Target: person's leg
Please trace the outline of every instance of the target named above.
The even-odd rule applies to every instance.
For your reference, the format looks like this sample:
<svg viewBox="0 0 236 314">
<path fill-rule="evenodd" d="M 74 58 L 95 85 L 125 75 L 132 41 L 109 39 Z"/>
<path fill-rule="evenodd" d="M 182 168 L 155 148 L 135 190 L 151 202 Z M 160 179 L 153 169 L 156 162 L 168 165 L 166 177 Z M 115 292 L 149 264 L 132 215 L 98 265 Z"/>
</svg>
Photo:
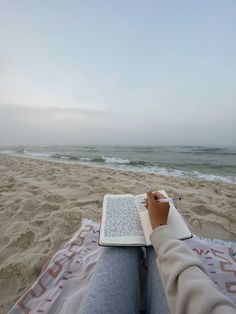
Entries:
<svg viewBox="0 0 236 314">
<path fill-rule="evenodd" d="M 147 314 L 155 314 L 159 313 L 164 314 L 170 314 L 164 291 L 162 285 L 160 276 L 158 268 L 156 264 L 156 254 L 153 248 L 154 247 L 148 247 L 147 250 L 147 285 L 146 306 Z"/>
<path fill-rule="evenodd" d="M 140 301 L 140 285 L 139 278 L 140 258 L 142 252 L 140 248 L 128 247 L 112 247 L 110 248 L 104 248 L 98 260 L 95 271 L 91 280 L 88 293 L 84 300 L 82 302 L 79 313 L 84 314 L 116 314 L 120 313 L 125 314 L 139 313 Z"/>
</svg>

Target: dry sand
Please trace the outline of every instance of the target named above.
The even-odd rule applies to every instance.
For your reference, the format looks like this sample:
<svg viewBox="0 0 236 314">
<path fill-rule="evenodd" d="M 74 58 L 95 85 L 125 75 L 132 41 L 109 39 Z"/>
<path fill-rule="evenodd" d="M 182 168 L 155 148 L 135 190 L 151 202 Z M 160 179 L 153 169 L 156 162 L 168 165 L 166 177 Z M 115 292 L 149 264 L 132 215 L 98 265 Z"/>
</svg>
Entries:
<svg viewBox="0 0 236 314">
<path fill-rule="evenodd" d="M 5 313 L 32 283 L 37 277 L 49 253 L 56 249 L 79 228 L 82 218 L 91 218 L 98 221 L 104 193 L 118 194 L 127 193 L 140 194 L 144 192 L 146 185 L 150 184 L 158 189 L 165 189 L 170 196 L 179 195 L 183 197 L 183 201 L 178 206 L 179 211 L 185 216 L 193 233 L 208 237 L 226 239 L 236 239 L 236 185 L 193 180 L 188 178 L 181 178 L 128 172 L 102 168 L 97 168 L 75 164 L 58 163 L 12 156 L 0 155 L 0 288 L 0 313 Z"/>
</svg>

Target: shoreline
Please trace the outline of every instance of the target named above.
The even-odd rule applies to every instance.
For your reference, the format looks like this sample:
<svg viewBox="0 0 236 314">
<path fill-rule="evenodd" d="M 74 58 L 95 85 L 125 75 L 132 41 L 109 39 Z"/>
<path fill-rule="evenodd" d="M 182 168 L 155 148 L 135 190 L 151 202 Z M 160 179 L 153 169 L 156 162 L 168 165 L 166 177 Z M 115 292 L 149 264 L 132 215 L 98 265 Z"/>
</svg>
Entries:
<svg viewBox="0 0 236 314">
<path fill-rule="evenodd" d="M 148 173 L 127 171 L 102 167 L 95 167 L 76 163 L 44 160 L 25 156 L 16 156 L 0 154 L 0 285 L 6 287 L 0 291 L 4 314 L 36 279 L 47 257 L 64 242 L 71 237 L 74 232 L 79 229 L 82 218 L 89 218 L 98 221 L 102 203 L 103 195 L 107 193 L 116 194 L 130 193 L 135 194 L 142 194 L 147 184 L 151 185 L 159 189 L 165 189 L 169 196 L 180 195 L 183 200 L 177 204 L 178 211 L 185 217 L 191 231 L 198 236 L 227 240 L 232 240 L 236 238 L 236 188 L 234 184 L 220 182 L 202 181 L 197 179 L 182 177 L 166 176 Z"/>
<path fill-rule="evenodd" d="M 101 169 L 109 169 L 117 171 L 125 172 L 129 172 L 139 174 L 152 174 L 156 175 L 160 177 L 165 177 L 169 178 L 172 177 L 176 178 L 180 180 L 184 179 L 191 180 L 199 182 L 206 182 L 221 183 L 225 184 L 234 185 L 236 186 L 236 182 L 231 182 L 226 180 L 228 180 L 226 176 L 225 175 L 223 180 L 219 175 L 198 173 L 201 176 L 212 177 L 216 178 L 218 177 L 221 179 L 204 179 L 200 177 L 195 177 L 188 175 L 184 174 L 184 175 L 175 175 L 170 173 L 168 174 L 159 174 L 158 172 L 150 171 L 145 171 L 142 169 L 137 169 L 127 168 L 122 169 L 121 167 L 110 166 L 112 165 L 90 163 L 85 161 L 77 161 L 79 160 L 74 161 L 73 159 L 69 160 L 64 159 L 64 160 L 49 158 L 44 157 L 32 156 L 19 154 L 5 153 L 1 153 L 0 151 L 0 157 L 3 156 L 24 158 L 32 160 L 36 160 L 48 162 L 53 163 L 60 163 L 64 164 L 84 166 Z M 174 171 L 178 171 L 180 170 L 176 170 Z"/>
<path fill-rule="evenodd" d="M 58 160 L 53 160 L 36 157 L 24 156 L 16 155 L 0 154 L 0 167 L 3 155 L 5 160 L 9 157 L 13 162 L 18 160 L 26 160 L 31 163 L 35 163 L 41 166 L 62 166 L 63 169 L 75 168 L 76 170 L 80 170 L 84 171 L 88 170 L 89 173 L 94 172 L 100 172 L 104 175 L 115 175 L 119 176 L 119 174 L 127 179 L 131 179 L 132 180 L 135 176 L 140 186 L 140 179 L 145 179 L 142 185 L 144 189 L 140 190 L 140 188 L 137 189 L 137 193 L 133 192 L 133 190 L 128 189 L 128 192 L 121 192 L 115 193 L 112 187 L 113 194 L 121 194 L 129 193 L 138 194 L 146 192 L 145 191 L 146 184 L 151 185 L 148 179 L 153 180 L 156 182 L 160 179 L 160 183 L 171 187 L 171 182 L 174 187 L 177 184 L 183 184 L 183 188 L 197 186 L 202 188 L 207 187 L 214 190 L 216 192 L 220 192 L 220 187 L 223 187 L 224 190 L 228 189 L 231 191 L 235 190 L 234 198 L 229 203 L 233 211 L 235 209 L 235 219 L 236 217 L 236 209 L 234 207 L 236 204 L 236 187 L 234 183 L 231 183 L 215 181 L 202 180 L 198 178 L 194 178 L 189 176 L 172 176 L 164 175 L 156 173 L 138 172 L 134 170 L 127 170 L 116 168 L 112 168 L 108 166 L 100 165 L 91 165 L 89 164 L 70 161 Z M 181 205 L 183 202 L 187 202 L 187 199 L 182 197 Z M 99 203 L 101 208 L 102 202 L 102 197 Z M 157 189 L 163 189 L 160 185 Z M 124 190 L 126 191 L 126 185 Z M 179 195 L 183 195 L 180 192 Z M 179 209 L 181 213 L 181 208 L 179 208 Z M 236 231 L 235 234 L 236 237 Z"/>
</svg>

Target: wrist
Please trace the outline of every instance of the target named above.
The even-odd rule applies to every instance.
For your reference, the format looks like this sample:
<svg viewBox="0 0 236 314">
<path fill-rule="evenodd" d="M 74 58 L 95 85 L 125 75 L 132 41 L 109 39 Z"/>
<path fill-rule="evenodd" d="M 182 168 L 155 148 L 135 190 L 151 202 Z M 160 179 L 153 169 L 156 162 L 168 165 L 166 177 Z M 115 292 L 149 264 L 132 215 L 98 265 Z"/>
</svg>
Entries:
<svg viewBox="0 0 236 314">
<path fill-rule="evenodd" d="M 167 221 L 166 223 L 164 222 L 162 223 L 156 223 L 152 224 L 152 228 L 154 229 L 159 227 L 162 226 L 167 225 Z"/>
</svg>

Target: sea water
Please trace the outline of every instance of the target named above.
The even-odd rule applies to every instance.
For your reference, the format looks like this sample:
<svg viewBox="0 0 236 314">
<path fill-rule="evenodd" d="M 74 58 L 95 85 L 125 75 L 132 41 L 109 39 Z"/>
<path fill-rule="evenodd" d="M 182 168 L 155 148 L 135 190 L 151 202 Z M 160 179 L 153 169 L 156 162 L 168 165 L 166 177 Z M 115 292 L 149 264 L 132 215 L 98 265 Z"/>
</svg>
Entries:
<svg viewBox="0 0 236 314">
<path fill-rule="evenodd" d="M 218 147 L 196 146 L 48 146 L 44 147 L 22 146 L 18 147 L 1 147 L 0 152 L 10 154 L 57 161 L 85 164 L 99 167 L 99 166 L 138 172 L 153 173 L 170 176 L 185 176 L 202 179 L 202 180 L 219 181 L 236 184 L 236 148 L 230 147 L 226 148 Z"/>
</svg>

